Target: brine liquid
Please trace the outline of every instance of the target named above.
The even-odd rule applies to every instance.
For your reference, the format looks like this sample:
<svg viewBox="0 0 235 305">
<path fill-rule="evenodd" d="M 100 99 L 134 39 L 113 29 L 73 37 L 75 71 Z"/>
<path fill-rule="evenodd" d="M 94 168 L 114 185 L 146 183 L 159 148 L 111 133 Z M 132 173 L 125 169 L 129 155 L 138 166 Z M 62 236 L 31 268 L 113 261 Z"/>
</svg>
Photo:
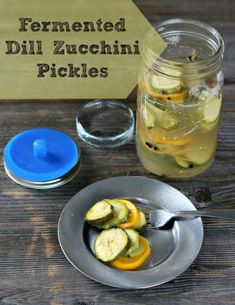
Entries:
<svg viewBox="0 0 235 305">
<path fill-rule="evenodd" d="M 215 155 L 219 117 L 213 122 L 208 123 L 203 121 L 202 117 L 203 107 L 202 102 L 196 99 L 192 102 L 180 104 L 169 104 L 166 109 L 166 103 L 147 98 L 146 93 L 139 90 L 138 99 L 137 121 L 136 136 L 137 152 L 141 162 L 147 170 L 157 175 L 175 178 L 191 177 L 198 174 L 206 169 L 212 162 Z M 150 102 L 151 106 L 164 109 L 163 115 L 156 115 L 154 120 L 154 112 L 150 113 L 146 111 Z M 164 117 L 167 110 L 167 120 L 171 117 L 175 120 L 169 124 L 164 125 L 166 121 Z M 155 122 L 152 126 L 145 121 L 150 118 Z"/>
</svg>

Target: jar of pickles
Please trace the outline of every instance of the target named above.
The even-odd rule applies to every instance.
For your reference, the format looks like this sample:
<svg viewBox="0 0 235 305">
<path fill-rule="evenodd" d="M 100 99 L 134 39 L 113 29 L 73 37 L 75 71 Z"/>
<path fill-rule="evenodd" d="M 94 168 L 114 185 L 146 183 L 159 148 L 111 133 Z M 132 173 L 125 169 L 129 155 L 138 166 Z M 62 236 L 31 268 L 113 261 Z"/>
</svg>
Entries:
<svg viewBox="0 0 235 305">
<path fill-rule="evenodd" d="M 147 170 L 160 176 L 175 178 L 184 178 L 196 175 L 207 169 L 214 159 L 216 148 L 217 134 L 222 98 L 223 74 L 221 67 L 224 49 L 224 44 L 220 34 L 213 28 L 200 22 L 180 19 L 173 19 L 162 22 L 156 26 L 154 30 L 147 35 L 144 44 L 142 66 L 140 70 L 138 82 L 137 121 L 136 138 L 137 152 L 141 162 Z M 166 49 L 159 55 L 156 51 L 160 36 L 166 43 Z"/>
</svg>

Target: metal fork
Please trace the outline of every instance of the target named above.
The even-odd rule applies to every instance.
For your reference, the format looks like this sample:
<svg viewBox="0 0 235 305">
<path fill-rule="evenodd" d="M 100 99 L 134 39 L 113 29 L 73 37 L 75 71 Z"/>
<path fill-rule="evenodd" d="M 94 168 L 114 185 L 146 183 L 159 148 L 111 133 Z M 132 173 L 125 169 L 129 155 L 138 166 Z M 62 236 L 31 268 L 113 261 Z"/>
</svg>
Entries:
<svg viewBox="0 0 235 305">
<path fill-rule="evenodd" d="M 235 209 L 231 210 L 223 210 L 209 209 L 201 211 L 169 211 L 161 209 L 157 209 L 159 210 L 153 210 L 149 212 L 146 214 L 147 226 L 149 228 L 160 228 L 167 224 L 171 219 L 191 219 L 197 217 L 204 217 L 221 218 L 233 221 L 235 221 Z"/>
</svg>

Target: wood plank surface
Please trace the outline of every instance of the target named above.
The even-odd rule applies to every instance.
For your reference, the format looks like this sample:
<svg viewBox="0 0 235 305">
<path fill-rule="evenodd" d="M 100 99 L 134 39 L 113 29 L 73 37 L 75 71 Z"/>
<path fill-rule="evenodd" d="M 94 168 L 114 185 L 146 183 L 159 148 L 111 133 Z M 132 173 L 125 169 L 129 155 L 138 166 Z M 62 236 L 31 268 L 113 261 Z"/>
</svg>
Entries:
<svg viewBox="0 0 235 305">
<path fill-rule="evenodd" d="M 111 288 L 97 283 L 87 278 L 72 267 L 61 252 L 57 238 L 57 225 L 59 216 L 66 202 L 81 189 L 91 183 L 112 176 L 141 175 L 152 177 L 141 165 L 136 155 L 134 139 L 128 144 L 118 149 L 104 151 L 85 144 L 76 137 L 75 118 L 85 101 L 65 101 L 0 101 L 0 153 L 2 157 L 4 146 L 13 135 L 25 129 L 41 126 L 61 129 L 76 139 L 81 147 L 83 155 L 83 165 L 80 173 L 73 181 L 58 189 L 42 191 L 22 188 L 10 180 L 4 171 L 1 158 L 0 166 L 0 305 L 23 305 L 27 304 L 38 305 L 142 305 L 146 304 L 177 305 L 235 305 L 235 224 L 225 220 L 204 219 L 205 236 L 203 246 L 198 257 L 188 270 L 174 280 L 161 286 L 143 290 L 127 290 Z M 212 166 L 204 173 L 188 180 L 172 180 L 167 182 L 188 196 L 199 207 L 210 206 L 230 209 L 235 208 L 235 97 L 235 35 L 235 1 L 205 1 L 135 0 L 137 5 L 152 23 L 166 18 L 179 17 L 198 19 L 209 23 L 221 30 L 228 50 L 225 56 L 225 77 L 224 100 L 220 125 L 216 158 Z M 135 91 L 128 98 L 128 102 L 135 110 Z"/>
</svg>

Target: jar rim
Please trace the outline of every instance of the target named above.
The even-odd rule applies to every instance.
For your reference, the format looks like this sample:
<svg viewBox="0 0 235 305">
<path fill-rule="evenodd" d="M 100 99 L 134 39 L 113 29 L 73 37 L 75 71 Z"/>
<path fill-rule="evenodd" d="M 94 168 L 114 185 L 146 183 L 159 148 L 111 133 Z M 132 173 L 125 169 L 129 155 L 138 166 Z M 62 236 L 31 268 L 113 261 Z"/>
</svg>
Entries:
<svg viewBox="0 0 235 305">
<path fill-rule="evenodd" d="M 167 67 L 167 66 L 174 69 L 178 69 L 180 68 L 184 70 L 190 71 L 197 70 L 201 67 L 205 67 L 205 65 L 210 65 L 214 67 L 216 65 L 222 61 L 223 54 L 224 50 L 224 42 L 222 37 L 220 33 L 216 29 L 209 25 L 203 22 L 191 19 L 173 18 L 174 19 L 169 19 L 160 22 L 154 25 L 152 30 L 146 35 L 144 42 L 144 53 L 147 53 L 143 56 L 147 56 L 150 61 L 158 60 L 159 65 L 163 65 Z M 216 38 L 216 47 L 214 52 L 206 58 L 200 59 L 200 61 L 194 62 L 190 62 L 184 63 L 165 58 L 159 54 L 158 54 L 151 49 L 150 43 L 151 39 L 156 38 L 155 31 L 158 33 L 161 38 L 168 35 L 164 35 L 161 37 L 161 32 L 163 31 L 163 27 L 168 26 L 175 25 L 173 24 L 191 25 L 208 32 L 211 35 Z M 188 33 L 203 38 L 203 36 L 192 32 Z M 173 31 L 168 33 L 174 34 L 174 35 L 180 31 Z M 186 33 L 186 31 L 182 30 L 181 33 Z"/>
</svg>

